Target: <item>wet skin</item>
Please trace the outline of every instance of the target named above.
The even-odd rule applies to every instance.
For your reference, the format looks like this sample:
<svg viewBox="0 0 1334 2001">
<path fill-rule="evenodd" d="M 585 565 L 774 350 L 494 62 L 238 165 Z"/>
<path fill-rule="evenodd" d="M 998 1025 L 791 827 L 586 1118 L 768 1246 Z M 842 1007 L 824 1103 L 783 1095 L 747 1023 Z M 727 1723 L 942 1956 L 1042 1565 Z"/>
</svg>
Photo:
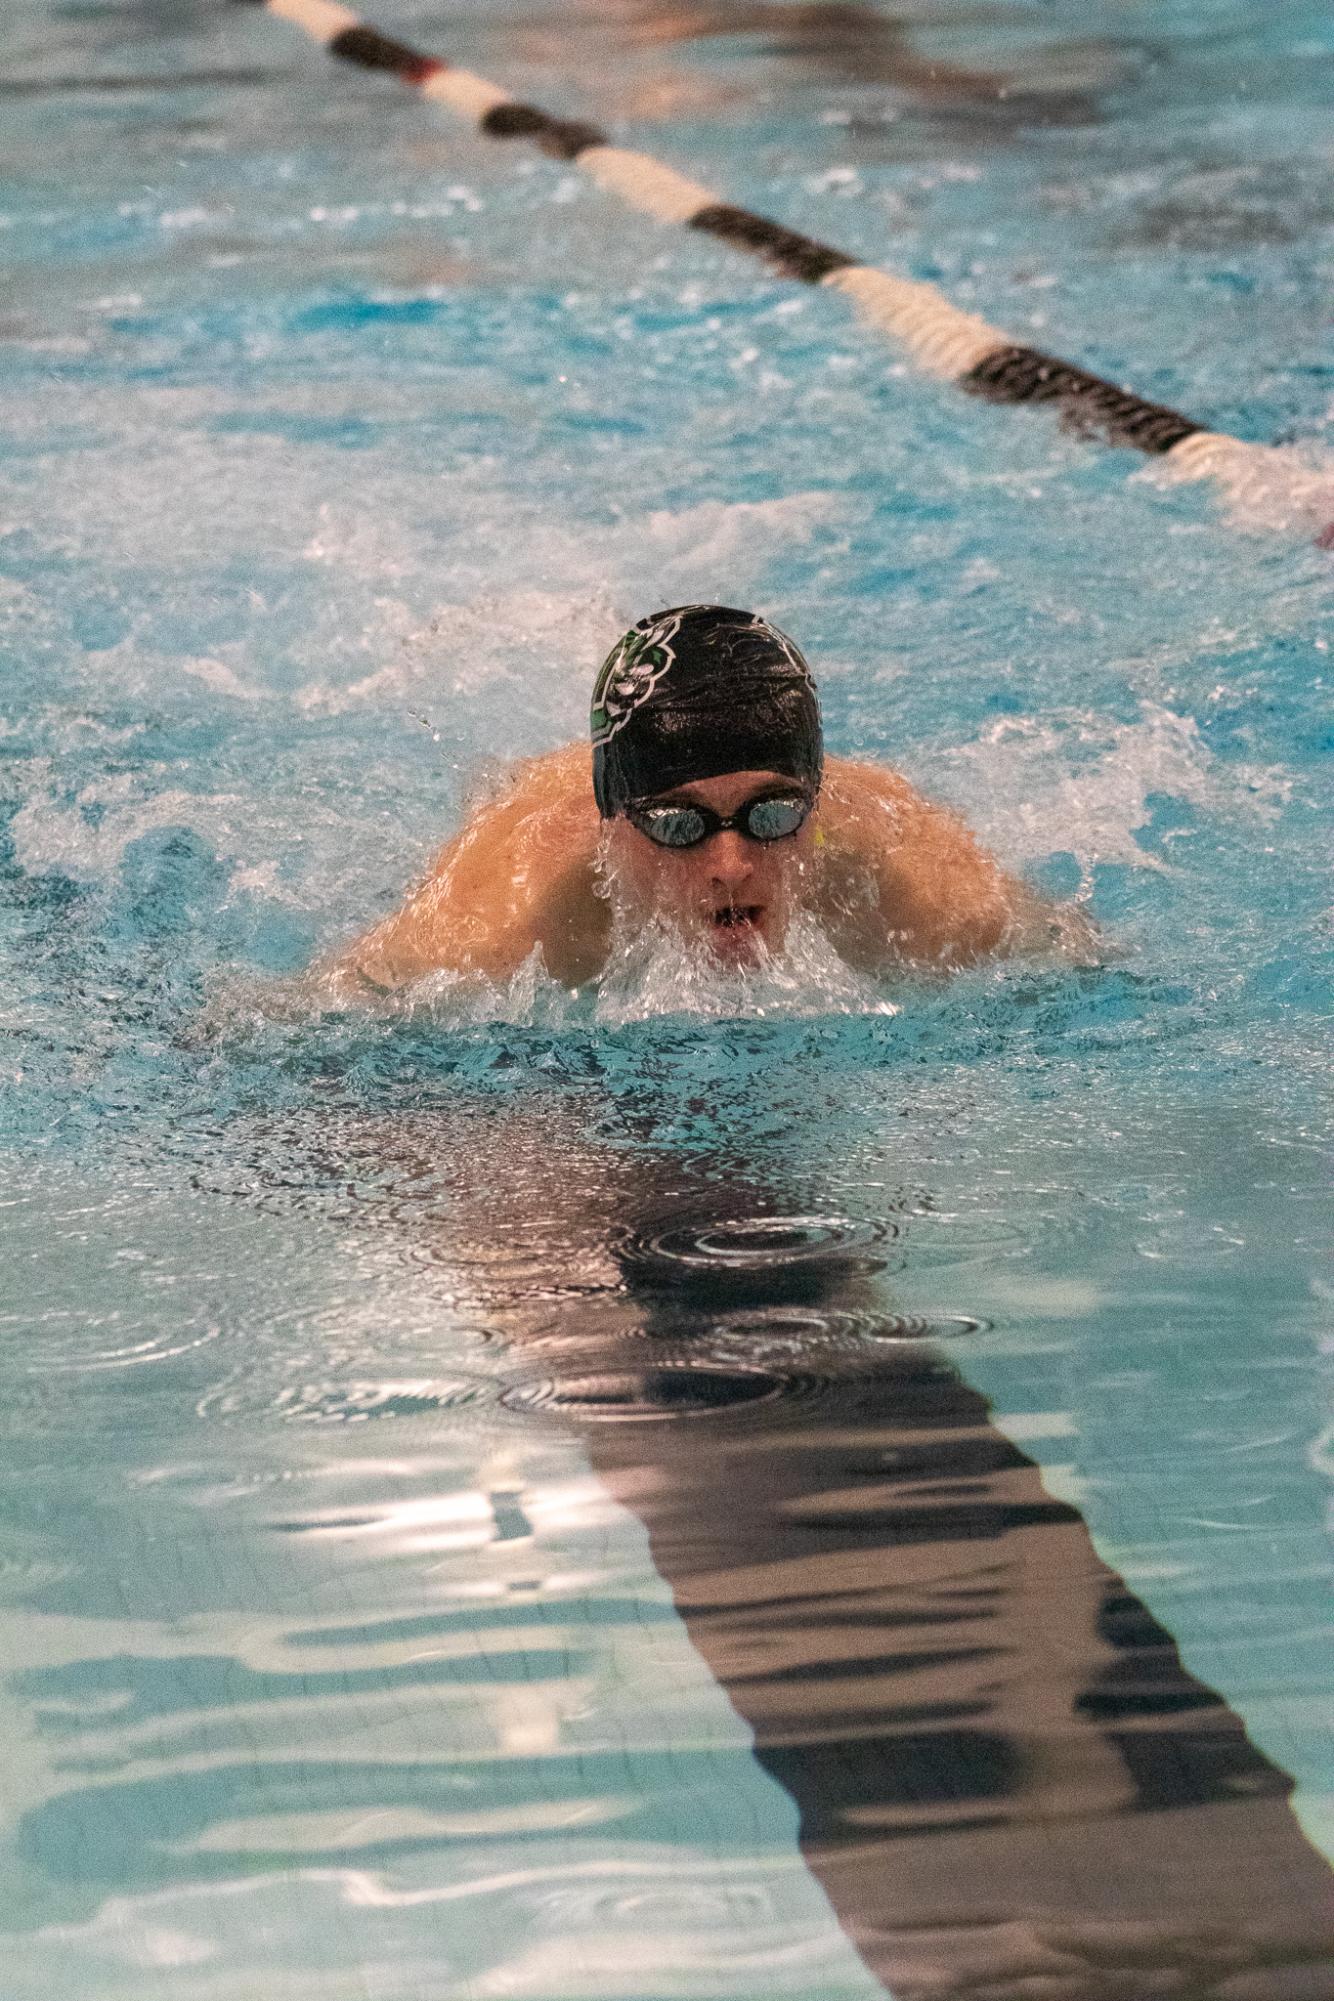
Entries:
<svg viewBox="0 0 1334 2001">
<path fill-rule="evenodd" d="M 956 815 L 926 799 L 898 774 L 881 766 L 828 757 L 818 801 L 799 834 L 766 846 L 729 829 L 688 850 L 663 851 L 623 818 L 602 822 L 591 792 L 589 749 L 577 744 L 518 765 L 505 788 L 473 813 L 402 906 L 320 970 L 367 988 L 387 991 L 439 971 L 506 981 L 537 952 L 546 973 L 571 989 L 599 978 L 612 951 L 613 905 L 630 923 L 657 921 L 734 967 L 780 950 L 797 909 L 811 913 L 847 964 L 876 977 L 902 967 L 950 969 L 999 953 L 1052 948 L 1086 958 L 1095 955 L 1096 935 L 1080 911 L 1047 905 L 981 847 Z M 662 798 L 707 806 L 725 818 L 764 790 L 793 791 L 793 781 L 772 771 L 742 770 L 680 787 Z"/>
</svg>

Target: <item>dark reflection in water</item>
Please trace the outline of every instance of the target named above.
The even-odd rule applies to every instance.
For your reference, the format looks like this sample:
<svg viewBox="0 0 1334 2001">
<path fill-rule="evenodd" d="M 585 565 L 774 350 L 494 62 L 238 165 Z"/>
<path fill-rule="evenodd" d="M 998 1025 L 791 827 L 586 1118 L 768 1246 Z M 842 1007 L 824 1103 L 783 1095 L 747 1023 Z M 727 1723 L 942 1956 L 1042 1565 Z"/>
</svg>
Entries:
<svg viewBox="0 0 1334 2001">
<path fill-rule="evenodd" d="M 922 90 L 934 96 L 995 98 L 1004 86 L 999 74 L 922 58 L 914 49 L 911 37 L 913 23 L 902 15 L 883 12 L 862 0 L 811 0 L 793 5 L 790 0 L 686 0 L 685 4 L 666 5 L 649 3 L 620 8 L 627 32 L 639 43 L 656 45 L 737 37 L 757 37 L 767 54 L 790 59 L 846 82 L 875 82 Z"/>
<path fill-rule="evenodd" d="M 992 68 L 934 54 L 919 47 L 920 29 L 996 23 L 1023 17 L 993 8 L 952 13 L 947 21 L 922 21 L 903 9 L 888 11 L 860 0 L 669 0 L 601 0 L 580 10 L 612 44 L 641 51 L 720 41 L 746 45 L 781 69 L 835 86 L 884 88 L 939 117 L 1001 131 L 1035 123 L 1089 122 L 1100 115 L 1096 88 L 1069 82 L 1071 66 L 1104 82 L 1119 81 L 1125 56 L 1104 43 L 1084 43 L 1076 49 L 1029 47 L 1019 68 Z M 539 18 L 524 42 L 540 56 L 547 45 Z M 652 79 L 641 79 L 642 109 L 653 109 Z M 568 17 L 553 35 L 553 45 L 570 31 Z M 668 90 L 663 101 L 670 111 L 674 98 Z"/>
<path fill-rule="evenodd" d="M 1184 1670 L 1171 1637 L 1095 1554 L 1077 1509 L 1046 1494 L 1033 1463 L 990 1424 L 985 1403 L 929 1345 L 885 1354 L 868 1374 L 831 1386 L 797 1426 L 754 1428 L 724 1452 L 688 1426 L 663 1427 L 651 1441 L 599 1426 L 588 1447 L 603 1478 L 641 1517 L 693 1640 L 754 1732 L 757 1757 L 798 1802 L 805 1854 L 862 1955 L 897 1995 L 1010 1992 L 1009 1979 L 1046 1976 L 1061 1982 L 1033 1993 L 1210 1992 L 1243 1969 L 1266 1967 L 1264 1994 L 1334 1992 L 1334 1885 L 1288 1810 L 1291 1781 L 1260 1755 L 1223 1702 Z M 1155 1983 L 1144 1990 L 1106 1984 L 1133 1971 Z"/>
<path fill-rule="evenodd" d="M 750 1159 L 736 1138 L 686 1150 L 653 1141 L 653 1091 L 573 1089 L 500 1102 L 459 1096 L 440 1111 L 268 1124 L 250 1149 L 231 1141 L 201 1177 L 277 1208 L 314 1204 L 396 1245 L 500 1346 L 503 1402 L 512 1416 L 576 1431 L 610 1492 L 640 1519 L 693 1643 L 754 1735 L 754 1755 L 797 1804 L 803 1855 L 866 1963 L 900 2001 L 1149 2001 L 1334 2001 L 1334 1875 L 1291 1811 L 1292 1779 L 1252 1743 L 1240 1718 L 1184 1666 L 1173 1637 L 1097 1554 L 1078 1507 L 1054 1494 L 966 1379 L 968 1346 L 986 1327 L 957 1297 L 939 1320 L 895 1315 L 892 1280 L 922 1238 L 933 1270 L 946 1258 L 927 1190 L 888 1192 L 884 1142 L 877 1140 L 878 1211 L 850 1214 L 848 1161 L 858 1114 L 807 1105 L 786 1143 Z M 495 1496 L 497 1537 L 530 1533 L 523 1491 Z M 549 1758 L 531 1782 L 546 1798 L 562 1769 Z M 963 1217 L 966 1253 L 978 1249 L 978 1221 Z"/>
<path fill-rule="evenodd" d="M 967 1994 L 982 2001 L 1177 1996 L 1249 2001 L 1333 2001 L 1334 1873 L 1307 1841 L 1288 1803 L 1294 1782 L 1259 1751 L 1224 1701 L 1185 1669 L 1173 1638 L 1096 1553 L 1079 1509 L 1046 1490 L 1036 1464 L 994 1424 L 986 1401 L 959 1372 L 976 1319 L 904 1320 L 889 1309 L 890 1272 L 911 1254 L 912 1214 L 861 1219 L 821 1208 L 818 1174 L 761 1169 L 734 1154 L 603 1148 L 569 1127 L 489 1114 L 485 1155 L 416 1124 L 421 1155 L 400 1152 L 395 1181 L 417 1193 L 395 1213 L 423 1256 L 468 1273 L 479 1317 L 508 1348 L 507 1406 L 578 1428 L 601 1479 L 642 1522 L 693 1642 L 753 1732 L 755 1755 L 799 1806 L 803 1853 L 865 1961 L 901 2001 Z M 458 1162 L 444 1209 L 430 1198 L 431 1160 Z M 563 1216 L 574 1286 L 562 1291 L 558 1244 Z"/>
</svg>

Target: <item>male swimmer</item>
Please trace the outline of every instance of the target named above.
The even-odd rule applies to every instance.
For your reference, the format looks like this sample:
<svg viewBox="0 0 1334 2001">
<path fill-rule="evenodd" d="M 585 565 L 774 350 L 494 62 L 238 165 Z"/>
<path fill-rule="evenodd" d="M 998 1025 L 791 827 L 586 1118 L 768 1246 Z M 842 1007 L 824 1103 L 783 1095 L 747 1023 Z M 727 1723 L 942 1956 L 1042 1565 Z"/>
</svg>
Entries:
<svg viewBox="0 0 1334 2001">
<path fill-rule="evenodd" d="M 1039 947 L 1086 951 L 1094 934 L 1080 911 L 1047 905 L 982 849 L 964 825 L 888 768 L 824 755 L 820 710 L 811 671 L 795 643 L 759 615 L 718 605 L 688 605 L 647 616 L 622 637 L 601 668 L 593 694 L 591 784 L 587 746 L 569 746 L 517 765 L 501 793 L 473 813 L 405 905 L 355 943 L 338 968 L 372 989 L 388 990 L 442 970 L 506 981 L 536 952 L 549 976 L 572 989 L 597 979 L 608 964 L 617 920 L 633 935 L 653 926 L 680 946 L 741 972 L 779 954 L 798 912 L 810 913 L 844 961 L 861 973 L 959 967 L 996 954 Z"/>
</svg>

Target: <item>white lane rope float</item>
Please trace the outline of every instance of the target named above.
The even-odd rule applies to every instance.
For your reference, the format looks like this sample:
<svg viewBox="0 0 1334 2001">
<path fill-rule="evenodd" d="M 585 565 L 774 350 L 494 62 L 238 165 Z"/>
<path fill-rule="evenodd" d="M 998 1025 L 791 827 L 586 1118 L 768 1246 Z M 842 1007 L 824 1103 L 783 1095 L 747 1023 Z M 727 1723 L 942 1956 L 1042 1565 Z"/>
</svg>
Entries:
<svg viewBox="0 0 1334 2001">
<path fill-rule="evenodd" d="M 859 316 L 901 344 L 921 371 L 995 403 L 1053 405 L 1071 428 L 1159 459 L 1174 479 L 1213 481 L 1234 505 L 1284 526 L 1295 516 L 1317 528 L 1317 545 L 1334 550 L 1334 474 L 1303 464 L 1289 448 L 1253 443 L 1209 428 L 1078 367 L 1021 343 L 953 304 L 934 287 L 867 264 L 751 211 L 726 203 L 706 188 L 648 155 L 614 145 L 594 124 L 553 116 L 465 69 L 413 49 L 366 24 L 336 0 L 234 0 L 261 8 L 295 25 L 344 62 L 390 75 L 462 117 L 491 138 L 530 140 L 551 157 L 577 164 L 596 184 L 658 220 L 702 232 L 758 257 L 778 275 L 843 293 Z"/>
</svg>

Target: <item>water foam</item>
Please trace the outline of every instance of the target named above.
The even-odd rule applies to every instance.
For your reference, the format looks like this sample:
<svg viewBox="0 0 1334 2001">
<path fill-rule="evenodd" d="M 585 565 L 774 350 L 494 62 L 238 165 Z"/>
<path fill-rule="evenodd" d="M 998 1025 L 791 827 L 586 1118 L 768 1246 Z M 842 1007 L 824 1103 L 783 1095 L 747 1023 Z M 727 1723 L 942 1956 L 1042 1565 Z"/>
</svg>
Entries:
<svg viewBox="0 0 1334 2001">
<path fill-rule="evenodd" d="M 56 871 L 76 879 L 104 882 L 114 874 L 131 844 L 158 830 L 185 828 L 239 861 L 243 858 L 253 821 L 251 803 L 237 793 L 194 793 L 175 788 L 145 795 L 137 774 L 125 774 L 88 784 L 66 805 L 56 784 L 31 794 L 10 822 L 17 863 L 33 875 Z"/>
<path fill-rule="evenodd" d="M 514 718 L 536 716 L 557 732 L 581 732 L 592 670 L 624 627 L 663 603 L 748 595 L 776 552 L 806 543 L 839 511 L 836 496 L 808 491 L 761 502 L 703 502 L 677 510 L 659 509 L 618 521 L 594 536 L 567 528 L 548 513 L 529 520 L 504 508 L 509 518 L 480 536 L 476 519 L 455 521 L 450 567 L 468 594 L 437 602 L 425 624 L 414 623 L 404 604 L 378 590 L 373 603 L 381 628 L 373 643 L 392 656 L 353 682 L 340 685 L 322 678 L 303 684 L 296 701 L 305 712 L 337 716 L 356 706 L 394 703 L 414 694 L 429 702 L 491 702 L 482 715 L 499 752 L 532 749 L 535 741 L 515 738 Z M 323 502 L 318 533 L 304 550 L 308 560 L 372 579 L 417 579 L 437 567 L 435 557 L 412 559 L 410 533 L 400 537 L 391 521 L 372 522 Z M 525 547 L 519 582 L 514 582 L 512 549 L 517 538 Z M 504 706 L 494 704 L 499 684 L 504 684 Z"/>
<path fill-rule="evenodd" d="M 1273 767 L 1222 766 L 1210 752 L 1193 717 L 1146 700 L 1136 721 L 1117 725 L 1087 711 L 1068 711 L 1057 720 L 1010 716 L 987 727 L 977 738 L 945 752 L 941 760 L 949 792 L 960 802 L 967 817 L 996 851 L 1015 863 L 1032 862 L 1059 851 L 1076 855 L 1086 880 L 1093 863 L 1114 861 L 1157 870 L 1165 865 L 1135 839 L 1151 818 L 1153 796 L 1168 795 L 1203 810 L 1265 822 L 1273 817 L 1286 780 Z"/>
<path fill-rule="evenodd" d="M 1208 436 L 1186 440 L 1186 445 L 1143 468 L 1135 477 L 1165 488 L 1206 478 L 1215 483 L 1223 499 L 1225 517 L 1230 527 L 1255 534 L 1303 532 L 1317 534 L 1323 548 L 1331 545 L 1323 538 L 1334 529 L 1334 454 L 1314 442 L 1277 446 L 1250 444 L 1233 438 Z"/>
<path fill-rule="evenodd" d="M 596 1017 L 602 1025 L 614 1027 L 656 1015 L 688 1014 L 706 1018 L 757 1018 L 835 1013 L 895 1015 L 899 1008 L 843 960 L 814 917 L 800 911 L 790 923 L 781 949 L 772 952 L 761 941 L 754 965 L 729 967 L 686 938 L 662 916 L 633 924 L 622 910 L 616 913 L 609 964 L 597 991 Z"/>
</svg>

